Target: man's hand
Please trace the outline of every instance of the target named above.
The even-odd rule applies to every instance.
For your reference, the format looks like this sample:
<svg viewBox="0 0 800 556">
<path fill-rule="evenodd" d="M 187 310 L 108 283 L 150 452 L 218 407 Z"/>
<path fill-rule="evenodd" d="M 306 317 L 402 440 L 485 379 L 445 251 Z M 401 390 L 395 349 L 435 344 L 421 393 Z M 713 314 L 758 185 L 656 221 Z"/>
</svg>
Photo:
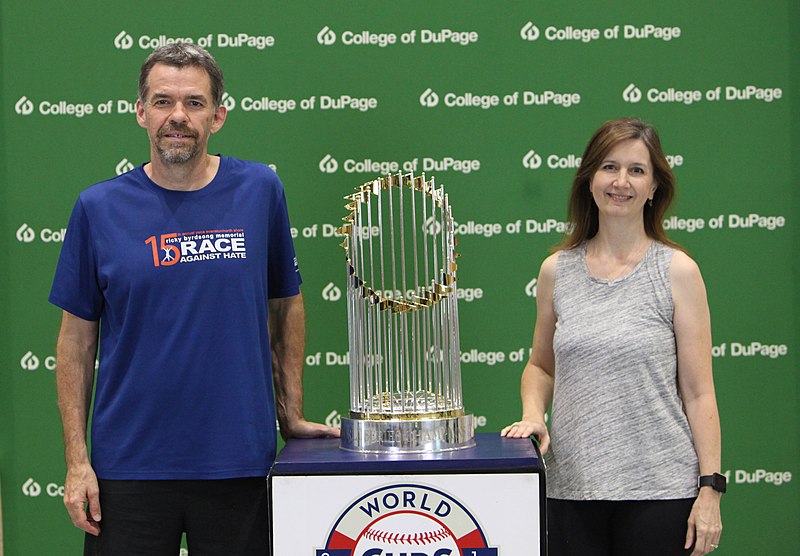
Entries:
<svg viewBox="0 0 800 556">
<path fill-rule="evenodd" d="M 101 512 L 99 498 L 99 489 L 96 474 L 89 463 L 73 466 L 68 470 L 65 482 L 64 497 L 64 504 L 74 525 L 78 528 L 90 534 L 97 536 L 100 532 Z"/>
<path fill-rule="evenodd" d="M 288 431 L 283 431 L 285 434 L 285 438 L 336 438 L 340 437 L 340 429 L 338 428 L 302 419 L 291 424 Z"/>
</svg>

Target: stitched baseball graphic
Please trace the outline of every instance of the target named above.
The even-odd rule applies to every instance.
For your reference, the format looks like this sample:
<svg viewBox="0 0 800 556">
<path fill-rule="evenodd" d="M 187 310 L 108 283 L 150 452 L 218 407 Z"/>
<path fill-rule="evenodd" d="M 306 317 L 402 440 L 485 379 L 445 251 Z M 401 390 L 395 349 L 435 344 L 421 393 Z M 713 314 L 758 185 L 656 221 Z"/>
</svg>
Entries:
<svg viewBox="0 0 800 556">
<path fill-rule="evenodd" d="M 417 512 L 398 512 L 386 515 L 378 519 L 364 531 L 355 548 L 355 554 L 364 554 L 368 549 L 377 550 L 400 549 L 425 548 L 425 553 L 432 553 L 441 549 L 450 549 L 443 554 L 459 554 L 456 540 L 452 532 L 440 522 L 423 513 Z"/>
</svg>

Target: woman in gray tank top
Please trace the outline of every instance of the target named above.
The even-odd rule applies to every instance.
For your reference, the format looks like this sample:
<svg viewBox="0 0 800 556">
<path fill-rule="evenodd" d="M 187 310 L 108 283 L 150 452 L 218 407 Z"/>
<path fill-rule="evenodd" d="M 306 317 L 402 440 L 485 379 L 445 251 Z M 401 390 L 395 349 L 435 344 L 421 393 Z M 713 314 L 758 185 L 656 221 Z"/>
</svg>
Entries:
<svg viewBox="0 0 800 556">
<path fill-rule="evenodd" d="M 570 233 L 542 265 L 538 281 L 537 312 L 532 351 L 522 377 L 523 418 L 503 429 L 501 435 L 520 438 L 535 435 L 547 459 L 548 531 L 550 555 L 639 554 L 706 554 L 717 548 L 721 534 L 720 501 L 726 478 L 720 474 L 721 446 L 719 419 L 712 374 L 710 318 L 704 283 L 696 263 L 665 234 L 661 221 L 674 196 L 675 180 L 654 128 L 639 120 L 623 119 L 605 123 L 590 140 L 574 180 L 569 203 Z M 545 424 L 545 414 L 552 402 L 550 431 Z"/>
</svg>

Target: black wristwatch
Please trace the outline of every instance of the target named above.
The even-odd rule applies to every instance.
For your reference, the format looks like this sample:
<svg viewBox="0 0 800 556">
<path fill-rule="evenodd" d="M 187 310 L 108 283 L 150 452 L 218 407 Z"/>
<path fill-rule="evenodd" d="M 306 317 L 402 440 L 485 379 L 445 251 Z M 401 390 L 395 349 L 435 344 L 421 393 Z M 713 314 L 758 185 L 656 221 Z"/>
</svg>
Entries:
<svg viewBox="0 0 800 556">
<path fill-rule="evenodd" d="M 706 486 L 709 486 L 716 491 L 720 493 L 725 493 L 727 484 L 726 477 L 718 473 L 714 473 L 711 475 L 700 476 L 698 479 L 698 488 Z"/>
</svg>

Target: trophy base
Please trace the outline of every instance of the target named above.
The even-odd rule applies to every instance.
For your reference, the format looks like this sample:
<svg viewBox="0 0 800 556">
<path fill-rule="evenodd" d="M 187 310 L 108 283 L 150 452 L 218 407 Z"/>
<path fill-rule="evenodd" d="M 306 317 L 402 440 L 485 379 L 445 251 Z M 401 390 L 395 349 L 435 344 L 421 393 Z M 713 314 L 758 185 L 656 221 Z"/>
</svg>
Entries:
<svg viewBox="0 0 800 556">
<path fill-rule="evenodd" d="M 342 419 L 340 448 L 349 451 L 372 453 L 424 453 L 456 450 L 475 446 L 473 416 L 469 414 L 453 417 L 425 419 L 398 419 L 382 420 Z"/>
</svg>

